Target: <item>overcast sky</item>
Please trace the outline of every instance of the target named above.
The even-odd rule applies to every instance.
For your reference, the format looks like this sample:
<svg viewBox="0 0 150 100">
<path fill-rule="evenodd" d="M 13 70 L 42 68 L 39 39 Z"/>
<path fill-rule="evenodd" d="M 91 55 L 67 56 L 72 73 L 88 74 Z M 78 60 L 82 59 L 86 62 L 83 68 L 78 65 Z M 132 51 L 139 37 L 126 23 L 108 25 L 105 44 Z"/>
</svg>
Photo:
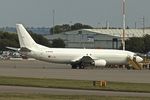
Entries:
<svg viewBox="0 0 150 100">
<path fill-rule="evenodd" d="M 16 23 L 22 23 L 26 26 L 31 27 L 31 26 L 36 27 L 43 27 L 41 26 L 50 27 L 53 25 L 53 8 L 55 11 L 55 24 L 73 24 L 77 22 L 78 22 L 91 25 L 97 27 L 106 26 L 106 20 L 110 22 L 110 26 L 117 26 L 121 27 L 122 25 L 122 7 L 121 9 L 122 4 L 122 0 L 0 0 L 0 27 L 10 26 L 14 28 Z M 142 17 L 145 16 L 145 21 L 146 26 L 150 26 L 150 0 L 126 0 L 126 8 L 127 16 L 126 20 L 129 27 L 134 27 L 136 22 L 138 27 L 142 27 Z"/>
</svg>

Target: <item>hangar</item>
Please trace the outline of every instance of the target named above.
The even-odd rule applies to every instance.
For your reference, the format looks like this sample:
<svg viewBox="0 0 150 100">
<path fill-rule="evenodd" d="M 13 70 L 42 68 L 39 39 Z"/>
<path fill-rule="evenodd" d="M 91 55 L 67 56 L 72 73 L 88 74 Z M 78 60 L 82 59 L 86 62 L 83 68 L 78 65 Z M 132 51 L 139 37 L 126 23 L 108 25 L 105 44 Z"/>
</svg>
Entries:
<svg viewBox="0 0 150 100">
<path fill-rule="evenodd" d="M 67 48 L 91 48 L 114 49 L 119 49 L 121 45 L 121 39 L 123 31 L 122 29 L 80 29 L 82 30 L 77 30 L 73 31 L 65 32 L 57 34 L 49 35 L 44 36 L 46 37 L 51 43 L 53 39 L 59 39 L 57 38 L 63 39 L 65 43 Z M 131 37 L 141 37 L 147 34 L 149 34 L 150 36 L 150 29 L 126 29 L 125 36 L 126 40 L 127 39 Z"/>
</svg>

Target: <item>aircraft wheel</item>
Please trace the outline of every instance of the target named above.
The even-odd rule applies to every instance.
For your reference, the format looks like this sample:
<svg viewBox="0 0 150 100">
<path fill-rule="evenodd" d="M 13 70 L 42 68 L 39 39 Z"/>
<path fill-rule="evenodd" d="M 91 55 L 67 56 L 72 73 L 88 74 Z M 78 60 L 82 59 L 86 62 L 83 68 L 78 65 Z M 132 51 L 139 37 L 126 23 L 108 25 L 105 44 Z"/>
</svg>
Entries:
<svg viewBox="0 0 150 100">
<path fill-rule="evenodd" d="M 79 69 L 84 69 L 84 66 L 80 66 Z"/>
<path fill-rule="evenodd" d="M 72 67 L 72 69 L 77 69 L 77 65 L 75 64 L 73 64 Z"/>
<path fill-rule="evenodd" d="M 84 69 L 85 68 L 84 64 L 81 63 L 79 67 L 79 69 Z"/>
</svg>

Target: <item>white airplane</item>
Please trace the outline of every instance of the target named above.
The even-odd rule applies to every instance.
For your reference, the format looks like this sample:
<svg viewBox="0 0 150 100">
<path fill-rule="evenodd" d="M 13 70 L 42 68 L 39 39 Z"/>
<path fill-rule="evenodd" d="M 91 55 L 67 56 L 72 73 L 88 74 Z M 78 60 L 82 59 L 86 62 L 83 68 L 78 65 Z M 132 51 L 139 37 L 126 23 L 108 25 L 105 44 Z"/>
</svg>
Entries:
<svg viewBox="0 0 150 100">
<path fill-rule="evenodd" d="M 35 59 L 53 63 L 71 64 L 72 65 L 72 69 L 80 68 L 81 69 L 85 68 L 88 65 L 92 65 L 100 67 L 103 66 L 115 64 L 117 65 L 128 64 L 128 58 L 133 59 L 131 60 L 135 59 L 136 62 L 141 62 L 143 59 L 135 54 L 135 53 L 128 51 L 119 50 L 103 49 L 82 49 L 56 48 L 50 48 L 36 43 L 29 34 L 23 26 L 22 24 L 17 24 L 16 26 L 19 39 L 20 47 L 20 53 L 27 56 L 28 57 L 35 58 Z"/>
</svg>

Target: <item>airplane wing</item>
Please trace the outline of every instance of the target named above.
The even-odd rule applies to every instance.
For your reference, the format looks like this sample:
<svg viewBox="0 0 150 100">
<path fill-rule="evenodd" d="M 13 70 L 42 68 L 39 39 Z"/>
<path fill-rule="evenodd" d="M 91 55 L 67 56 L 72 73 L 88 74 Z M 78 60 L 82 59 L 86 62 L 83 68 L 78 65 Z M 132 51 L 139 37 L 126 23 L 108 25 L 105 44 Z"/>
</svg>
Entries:
<svg viewBox="0 0 150 100">
<path fill-rule="evenodd" d="M 85 66 L 93 65 L 94 61 L 94 59 L 92 57 L 88 56 L 82 56 L 77 58 L 73 60 L 72 59 L 72 63 L 75 63 L 80 65 L 81 63 L 84 67 Z"/>
<path fill-rule="evenodd" d="M 106 60 L 102 59 L 93 58 L 89 56 L 81 56 L 83 57 L 79 57 L 76 59 L 72 60 L 72 65 L 79 66 L 82 68 L 89 66 L 92 66 L 90 65 L 95 66 L 100 66 L 100 67 L 102 66 L 106 66 L 106 62 L 107 64 Z"/>
<path fill-rule="evenodd" d="M 73 62 L 78 62 L 82 60 L 91 59 L 93 59 L 91 57 L 87 56 L 83 56 L 79 57 L 71 61 L 71 62 L 75 63 Z"/>
</svg>

